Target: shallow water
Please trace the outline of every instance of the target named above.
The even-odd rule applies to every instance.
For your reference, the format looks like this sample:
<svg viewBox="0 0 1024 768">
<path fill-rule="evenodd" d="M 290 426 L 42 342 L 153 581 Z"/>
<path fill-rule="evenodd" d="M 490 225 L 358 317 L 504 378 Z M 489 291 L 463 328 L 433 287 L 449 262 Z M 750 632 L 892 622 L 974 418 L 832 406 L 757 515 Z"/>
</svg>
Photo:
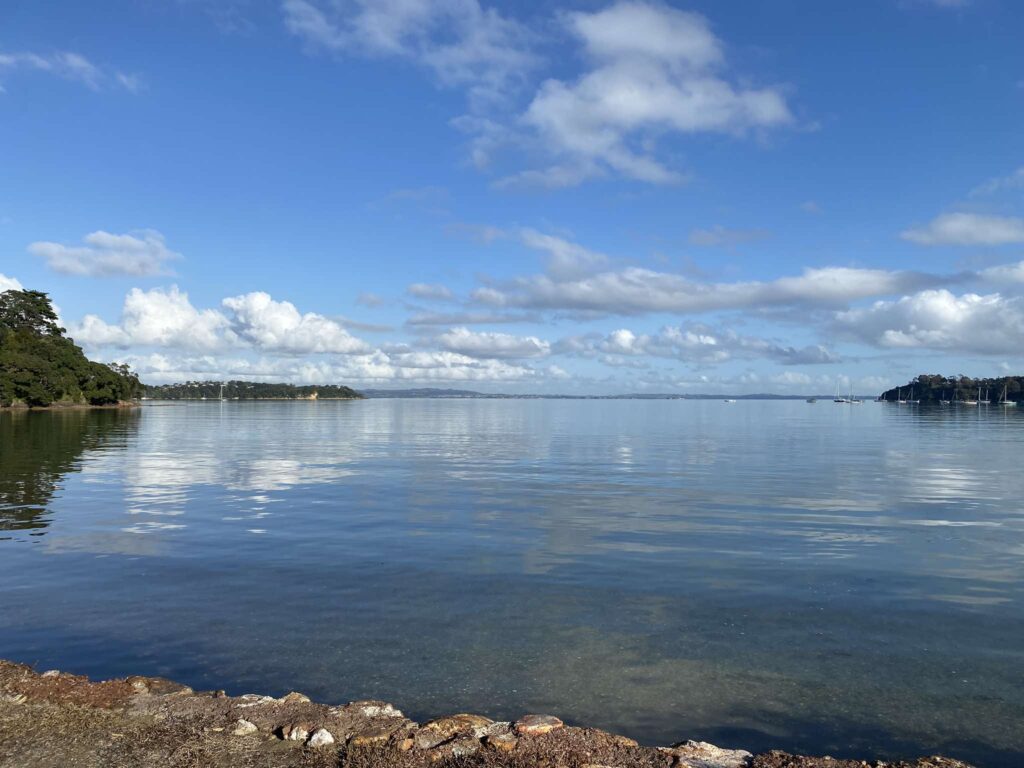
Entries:
<svg viewBox="0 0 1024 768">
<path fill-rule="evenodd" d="M 160 674 L 200 687 L 279 694 L 295 688 L 325 701 L 389 699 L 415 719 L 468 710 L 503 719 L 539 710 L 662 745 L 690 737 L 749 748 L 882 757 L 941 752 L 998 768 L 1024 763 L 1024 413 L 998 408 L 936 408 L 791 402 L 454 400 L 375 400 L 355 402 L 201 403 L 147 406 L 134 412 L 0 413 L 0 656 L 100 676 Z"/>
</svg>

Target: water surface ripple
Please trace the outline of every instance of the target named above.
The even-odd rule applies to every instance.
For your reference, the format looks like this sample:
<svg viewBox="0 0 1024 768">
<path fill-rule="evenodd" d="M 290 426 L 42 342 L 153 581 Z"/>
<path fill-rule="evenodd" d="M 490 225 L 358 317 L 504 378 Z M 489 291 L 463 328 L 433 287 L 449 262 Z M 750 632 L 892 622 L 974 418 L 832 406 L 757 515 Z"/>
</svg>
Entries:
<svg viewBox="0 0 1024 768">
<path fill-rule="evenodd" d="M 356 402 L 201 403 L 147 406 L 135 412 L 2 413 L 0 424 L 0 656 L 102 677 L 159 673 L 204 688 L 281 693 L 294 688 L 326 701 L 387 698 L 416 718 L 469 710 L 504 719 L 529 711 L 549 712 L 660 744 L 693 737 L 736 746 L 880 757 L 942 752 L 995 768 L 1020 766 L 1024 752 L 1024 413 L 998 408 L 945 408 L 788 402 L 444 400 L 380 400 Z"/>
</svg>

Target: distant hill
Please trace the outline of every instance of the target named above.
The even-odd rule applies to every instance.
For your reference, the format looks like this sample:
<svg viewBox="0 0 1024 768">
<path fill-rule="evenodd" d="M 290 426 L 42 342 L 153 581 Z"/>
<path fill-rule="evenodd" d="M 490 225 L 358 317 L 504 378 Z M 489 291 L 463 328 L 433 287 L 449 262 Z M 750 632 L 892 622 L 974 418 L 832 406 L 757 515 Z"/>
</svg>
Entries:
<svg viewBox="0 0 1024 768">
<path fill-rule="evenodd" d="M 678 399 L 703 400 L 721 400 L 725 398 L 749 400 L 804 400 L 806 395 L 751 394 L 745 395 L 652 393 L 632 393 L 600 395 L 552 394 L 526 394 L 486 393 L 470 390 L 431 388 L 410 388 L 408 389 L 366 389 L 361 392 L 368 398 L 376 399 L 385 398 L 435 398 L 466 399 L 470 398 L 489 399 L 573 399 L 596 400 L 642 399 L 647 400 Z"/>
<path fill-rule="evenodd" d="M 335 385 L 313 385 L 299 386 L 282 383 L 268 383 L 237 381 L 190 381 L 182 383 L 163 385 L 147 385 L 143 387 L 143 396 L 148 399 L 165 400 L 215 400 L 222 398 L 233 400 L 315 400 L 360 399 L 364 396 L 347 386 Z"/>
<path fill-rule="evenodd" d="M 989 399 L 994 403 L 1000 401 L 1005 387 L 1008 401 L 1018 402 L 1024 399 L 1024 377 L 1016 376 L 993 378 L 971 378 L 963 375 L 952 377 L 923 374 L 918 376 L 906 384 L 886 391 L 879 398 L 884 401 L 895 402 L 901 399 L 906 400 L 918 400 L 922 403 L 939 403 L 943 400 L 959 401 L 968 400 L 978 400 L 979 387 L 981 391 L 981 399 Z"/>
<path fill-rule="evenodd" d="M 43 407 L 54 405 L 113 405 L 134 399 L 140 391 L 139 379 L 125 366 L 108 365 L 88 360 L 82 351 L 58 324 L 58 319 L 47 294 L 29 290 L 8 290 L 0 294 L 0 407 L 20 406 Z"/>
</svg>

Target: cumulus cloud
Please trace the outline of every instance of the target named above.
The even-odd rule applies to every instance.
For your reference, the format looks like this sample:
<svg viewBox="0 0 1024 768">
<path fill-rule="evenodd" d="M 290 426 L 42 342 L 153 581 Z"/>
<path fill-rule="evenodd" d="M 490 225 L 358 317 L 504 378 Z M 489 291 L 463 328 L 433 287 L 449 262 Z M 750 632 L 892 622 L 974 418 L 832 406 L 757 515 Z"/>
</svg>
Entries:
<svg viewBox="0 0 1024 768">
<path fill-rule="evenodd" d="M 1011 217 L 962 212 L 956 212 L 940 215 L 924 226 L 908 229 L 900 234 L 903 239 L 922 245 L 993 246 L 1024 243 L 1024 218 Z"/>
<path fill-rule="evenodd" d="M 42 54 L 31 52 L 0 52 L 0 75 L 21 71 L 33 71 L 49 74 L 70 81 L 79 83 L 93 90 L 98 90 L 107 85 L 118 86 L 134 92 L 141 86 L 141 79 L 136 75 L 119 72 L 108 73 L 79 53 L 67 51 L 59 51 L 51 53 Z"/>
<path fill-rule="evenodd" d="M 517 336 L 509 334 L 492 332 L 475 332 L 462 327 L 453 329 L 435 338 L 438 345 L 447 350 L 474 358 L 511 359 L 546 357 L 551 351 L 551 344 L 534 336 Z"/>
<path fill-rule="evenodd" d="M 672 359 L 690 363 L 721 363 L 733 359 L 767 359 L 786 365 L 825 364 L 839 362 L 841 358 L 826 347 L 819 345 L 793 347 L 768 339 L 741 335 L 731 330 L 715 329 L 705 325 L 694 325 L 689 327 L 667 326 L 654 334 L 636 333 L 629 329 L 618 329 L 605 336 L 594 334 L 562 340 L 555 348 L 559 353 L 589 357 L 601 356 L 626 357 L 655 357 Z M 605 362 L 615 362 L 606 357 Z"/>
<path fill-rule="evenodd" d="M 894 300 L 876 302 L 870 306 L 841 312 L 836 315 L 836 328 L 859 341 L 887 349 L 955 351 L 978 354 L 1009 354 L 1018 356 L 1024 348 L 1024 298 L 1003 296 L 997 293 L 983 295 L 968 293 L 958 296 L 945 289 L 923 291 Z"/>
<path fill-rule="evenodd" d="M 576 243 L 531 229 L 526 229 L 521 232 L 522 242 L 529 247 L 547 253 L 546 269 L 549 274 L 556 278 L 569 279 L 592 273 L 606 267 L 611 261 L 606 255 L 590 250 Z"/>
<path fill-rule="evenodd" d="M 84 236 L 82 246 L 68 246 L 60 243 L 43 241 L 31 243 L 27 248 L 30 253 L 45 260 L 50 269 L 63 274 L 86 276 L 148 276 L 166 274 L 166 262 L 181 258 L 180 254 L 167 249 L 163 235 L 153 230 L 145 230 L 131 234 L 113 234 L 103 231 L 97 231 Z"/>
<path fill-rule="evenodd" d="M 16 279 L 0 273 L 0 292 L 11 290 L 23 290 L 22 284 Z"/>
<path fill-rule="evenodd" d="M 443 285 L 437 284 L 415 283 L 408 286 L 406 290 L 409 295 L 419 299 L 445 301 L 451 300 L 453 295 L 450 289 Z"/>
<path fill-rule="evenodd" d="M 243 295 L 224 299 L 222 304 L 232 312 L 231 331 L 239 338 L 260 350 L 281 352 L 293 354 L 319 354 L 323 353 L 346 354 L 369 351 L 367 345 L 350 334 L 337 322 L 316 313 L 300 313 L 294 305 L 286 301 L 276 301 L 266 292 L 254 292 Z"/>
<path fill-rule="evenodd" d="M 116 346 L 125 348 L 132 346 L 178 347 L 187 349 L 212 350 L 227 346 L 235 341 L 228 319 L 219 311 L 211 309 L 199 310 L 192 305 L 187 294 L 174 286 L 168 289 L 156 288 L 146 291 L 134 287 L 125 298 L 120 324 L 112 325 L 93 315 L 88 315 L 79 323 L 70 327 L 71 334 L 80 343 L 90 346 Z"/>
<path fill-rule="evenodd" d="M 294 355 L 305 354 L 351 354 L 368 352 L 369 348 L 364 342 L 353 336 L 339 323 L 316 313 L 301 313 L 289 302 L 274 300 L 268 293 L 256 292 L 225 299 L 222 303 L 227 313 L 217 309 L 196 309 L 187 294 L 173 286 L 167 289 L 157 288 L 147 291 L 133 288 L 126 297 L 120 323 L 112 325 L 93 315 L 88 315 L 71 328 L 71 333 L 80 343 L 94 347 L 157 347 L 201 351 L 249 348 L 262 352 Z"/>
<path fill-rule="evenodd" d="M 651 183 L 678 183 L 685 175 L 661 162 L 647 147 L 655 136 L 665 133 L 688 134 L 703 132 L 741 134 L 749 129 L 777 127 L 794 121 L 781 89 L 737 86 L 726 80 L 724 48 L 703 16 L 657 3 L 627 0 L 596 12 L 575 12 L 563 16 L 570 32 L 582 45 L 591 67 L 573 82 L 551 78 L 543 83 L 521 119 L 542 137 L 547 150 L 562 160 L 537 179 L 564 185 L 574 168 L 578 180 L 608 171 Z"/>
<path fill-rule="evenodd" d="M 488 100 L 495 98 L 519 80 L 523 72 L 533 66 L 535 59 L 528 46 L 529 34 L 518 22 L 502 15 L 495 9 L 482 7 L 478 0 L 350 0 L 341 3 L 316 0 L 284 0 L 282 7 L 287 29 L 313 47 L 335 52 L 409 59 L 429 69 L 442 85 L 468 87 L 473 98 Z"/>
</svg>

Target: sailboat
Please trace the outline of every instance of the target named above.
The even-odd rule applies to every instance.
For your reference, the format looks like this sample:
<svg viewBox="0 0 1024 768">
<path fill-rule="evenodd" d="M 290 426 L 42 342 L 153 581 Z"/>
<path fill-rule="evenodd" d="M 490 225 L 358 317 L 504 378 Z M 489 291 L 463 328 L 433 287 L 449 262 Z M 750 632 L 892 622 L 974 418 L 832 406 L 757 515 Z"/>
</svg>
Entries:
<svg viewBox="0 0 1024 768">
<path fill-rule="evenodd" d="M 219 401 L 226 401 L 226 399 L 224 395 L 224 385 L 222 382 L 220 385 Z"/>
<path fill-rule="evenodd" d="M 1012 401 L 1008 400 L 1007 395 L 1007 385 L 1004 384 L 1004 389 L 1000 403 L 1002 405 L 1005 407 L 1017 407 L 1017 401 Z"/>
<path fill-rule="evenodd" d="M 903 399 L 902 389 L 898 389 L 898 396 L 897 403 L 900 404 L 905 404 L 907 401 Z"/>
<path fill-rule="evenodd" d="M 979 386 L 978 391 L 978 399 L 974 400 L 967 399 L 962 402 L 966 405 L 978 405 L 980 400 L 980 393 L 981 391 Z"/>
<path fill-rule="evenodd" d="M 917 399 L 914 399 L 914 391 L 912 386 L 911 391 L 910 399 L 906 400 L 906 402 L 910 404 L 919 404 L 921 400 Z"/>
<path fill-rule="evenodd" d="M 852 383 L 851 385 L 850 395 L 848 400 L 849 404 L 860 404 L 863 402 L 859 399 L 854 397 L 852 387 Z"/>
<path fill-rule="evenodd" d="M 839 384 L 837 381 L 836 393 L 833 403 L 845 403 L 848 401 L 844 398 L 840 397 L 839 390 Z"/>
<path fill-rule="evenodd" d="M 951 405 L 952 403 L 951 399 L 947 399 L 946 393 L 945 389 L 943 392 L 943 396 L 940 402 L 941 402 L 942 405 Z"/>
<path fill-rule="evenodd" d="M 979 386 L 979 405 L 990 405 L 991 403 L 989 396 L 987 388 L 985 394 L 985 398 L 983 401 L 980 397 L 981 390 Z"/>
</svg>

